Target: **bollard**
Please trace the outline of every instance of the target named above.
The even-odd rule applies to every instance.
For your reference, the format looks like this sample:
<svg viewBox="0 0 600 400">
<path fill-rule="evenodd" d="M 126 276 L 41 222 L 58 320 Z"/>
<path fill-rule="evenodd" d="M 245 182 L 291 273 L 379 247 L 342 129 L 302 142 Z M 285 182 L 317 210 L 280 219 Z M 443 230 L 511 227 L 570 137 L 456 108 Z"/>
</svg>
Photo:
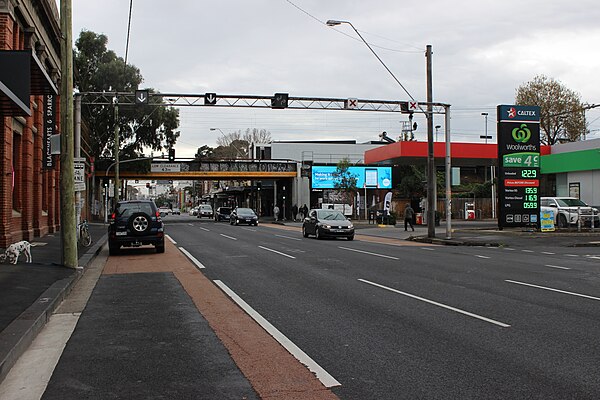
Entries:
<svg viewBox="0 0 600 400">
<path fill-rule="evenodd" d="M 580 232 L 581 232 L 581 212 L 580 207 L 577 207 L 577 218 L 578 216 L 577 225 L 577 231 Z"/>
</svg>

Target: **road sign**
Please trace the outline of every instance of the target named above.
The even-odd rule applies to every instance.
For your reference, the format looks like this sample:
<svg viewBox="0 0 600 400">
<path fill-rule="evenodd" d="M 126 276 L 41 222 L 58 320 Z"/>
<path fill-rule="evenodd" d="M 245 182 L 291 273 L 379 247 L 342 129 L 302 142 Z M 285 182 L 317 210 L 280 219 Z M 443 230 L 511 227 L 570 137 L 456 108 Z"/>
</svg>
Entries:
<svg viewBox="0 0 600 400">
<path fill-rule="evenodd" d="M 146 90 L 136 90 L 135 95 L 135 103 L 138 104 L 148 104 L 149 96 L 149 92 Z"/>
<path fill-rule="evenodd" d="M 179 163 L 152 163 L 151 166 L 151 172 L 181 172 L 181 164 Z"/>
<path fill-rule="evenodd" d="M 207 105 L 215 105 L 217 100 L 217 98 L 216 93 L 205 93 L 204 98 L 204 104 Z"/>
<path fill-rule="evenodd" d="M 287 108 L 288 106 L 288 102 L 289 94 L 287 93 L 275 93 L 272 99 L 271 100 L 271 107 L 274 109 L 280 109 Z"/>
<path fill-rule="evenodd" d="M 76 161 L 74 164 L 74 191 L 78 192 L 86 190 L 85 177 L 85 163 L 81 161 Z M 83 158 L 79 160 L 84 160 Z"/>
<path fill-rule="evenodd" d="M 350 98 L 346 100 L 345 104 L 345 108 L 348 109 L 356 109 L 358 106 L 358 99 L 354 98 Z"/>
</svg>

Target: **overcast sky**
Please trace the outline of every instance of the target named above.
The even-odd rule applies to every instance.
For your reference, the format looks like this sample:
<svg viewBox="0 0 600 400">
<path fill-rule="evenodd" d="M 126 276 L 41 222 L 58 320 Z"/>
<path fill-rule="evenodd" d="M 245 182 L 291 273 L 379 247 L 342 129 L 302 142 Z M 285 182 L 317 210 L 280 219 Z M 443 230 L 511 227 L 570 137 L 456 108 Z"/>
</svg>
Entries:
<svg viewBox="0 0 600 400">
<path fill-rule="evenodd" d="M 484 142 L 478 137 L 485 132 L 485 112 L 489 113 L 488 132 L 495 138 L 495 109 L 498 104 L 513 104 L 516 87 L 542 74 L 559 80 L 567 87 L 579 93 L 583 102 L 600 104 L 600 23 L 600 7 L 597 0 L 560 1 L 556 0 L 500 1 L 435 0 L 424 2 L 389 0 L 360 1 L 356 0 L 228 0 L 212 1 L 190 0 L 133 0 L 128 63 L 138 66 L 144 78 L 143 87 L 152 87 L 164 93 L 255 95 L 271 96 L 278 91 L 304 97 L 358 98 L 403 101 L 410 99 L 349 26 L 327 27 L 325 21 L 334 19 L 350 21 L 414 98 L 426 102 L 426 45 L 432 44 L 434 101 L 451 105 L 453 142 Z M 250 128 L 267 129 L 275 140 L 322 140 L 326 139 L 377 140 L 382 130 L 397 139 L 407 115 L 375 112 L 187 107 L 180 110 L 181 136 L 176 148 L 178 157 L 193 157 L 197 148 L 205 144 L 215 147 L 218 131 L 208 130 L 213 127 L 229 132 Z M 73 38 L 84 29 L 108 35 L 110 49 L 125 58 L 129 0 L 84 0 L 73 2 Z M 593 137 L 600 137 L 600 109 L 586 113 Z M 426 124 L 422 115 L 415 115 L 417 140 L 426 140 Z M 439 140 L 443 140 L 444 121 L 441 115 L 436 117 L 435 125 L 441 125 Z"/>
</svg>

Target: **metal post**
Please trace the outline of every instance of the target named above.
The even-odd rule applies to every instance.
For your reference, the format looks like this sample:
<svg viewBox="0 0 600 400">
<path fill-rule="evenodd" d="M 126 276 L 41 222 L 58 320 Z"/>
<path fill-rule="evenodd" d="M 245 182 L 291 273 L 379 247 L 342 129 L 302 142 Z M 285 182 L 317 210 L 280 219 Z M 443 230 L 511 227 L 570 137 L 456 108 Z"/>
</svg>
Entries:
<svg viewBox="0 0 600 400">
<path fill-rule="evenodd" d="M 115 122 L 114 133 L 114 148 L 115 168 L 114 191 L 114 201 L 117 202 L 119 201 L 119 188 L 120 184 L 119 179 L 119 152 L 120 148 L 119 137 L 118 111 L 118 99 L 115 94 L 115 96 L 113 100 L 114 104 L 114 118 Z"/>
<path fill-rule="evenodd" d="M 78 92 L 75 96 L 75 113 L 74 117 L 75 119 L 74 142 L 74 157 L 79 161 L 81 157 L 81 96 Z M 77 191 L 75 194 L 76 222 L 77 227 L 81 221 L 81 192 Z"/>
<path fill-rule="evenodd" d="M 427 167 L 427 190 L 428 208 L 427 212 L 428 220 L 428 238 L 435 238 L 435 222 L 436 200 L 436 176 L 434 154 L 433 129 L 433 108 L 432 104 L 433 100 L 432 73 L 432 46 L 428 44 L 426 48 L 427 96 L 427 136 L 428 144 Z"/>
<path fill-rule="evenodd" d="M 445 127 L 446 131 L 445 136 L 445 165 L 446 187 L 446 239 L 451 239 L 452 232 L 451 223 L 452 216 L 451 207 L 452 197 L 451 184 L 451 148 L 450 113 L 450 106 L 446 104 L 445 109 Z"/>
<path fill-rule="evenodd" d="M 78 260 L 74 200 L 74 148 L 73 125 L 73 84 L 72 33 L 72 0 L 60 0 L 60 22 L 62 34 L 61 41 L 61 68 L 62 74 L 60 103 L 61 101 L 61 139 L 60 172 L 60 210 L 61 218 L 60 223 L 61 231 L 62 263 L 65 267 L 78 268 Z"/>
</svg>

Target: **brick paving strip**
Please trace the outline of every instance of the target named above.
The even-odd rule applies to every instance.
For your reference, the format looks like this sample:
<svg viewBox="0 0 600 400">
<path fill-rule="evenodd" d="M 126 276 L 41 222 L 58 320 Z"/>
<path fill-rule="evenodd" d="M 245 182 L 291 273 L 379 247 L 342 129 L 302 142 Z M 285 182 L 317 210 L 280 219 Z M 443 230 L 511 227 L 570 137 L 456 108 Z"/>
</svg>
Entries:
<svg viewBox="0 0 600 400">
<path fill-rule="evenodd" d="M 205 276 L 170 242 L 166 241 L 166 250 L 164 254 L 141 255 L 134 254 L 108 258 L 102 274 L 117 274 L 163 272 L 172 272 L 179 281 L 198 309 L 227 349 L 240 370 L 250 382 L 257 394 L 263 399 L 333 400 L 338 398 L 317 379 L 315 375 L 297 360 Z"/>
</svg>

